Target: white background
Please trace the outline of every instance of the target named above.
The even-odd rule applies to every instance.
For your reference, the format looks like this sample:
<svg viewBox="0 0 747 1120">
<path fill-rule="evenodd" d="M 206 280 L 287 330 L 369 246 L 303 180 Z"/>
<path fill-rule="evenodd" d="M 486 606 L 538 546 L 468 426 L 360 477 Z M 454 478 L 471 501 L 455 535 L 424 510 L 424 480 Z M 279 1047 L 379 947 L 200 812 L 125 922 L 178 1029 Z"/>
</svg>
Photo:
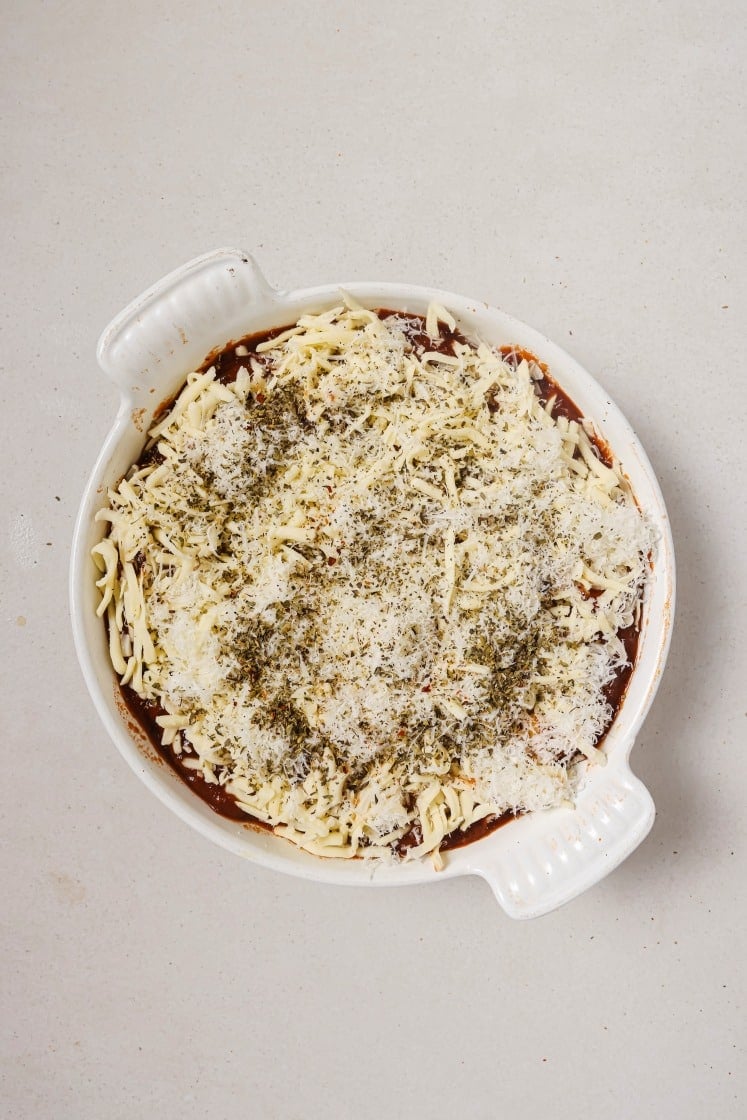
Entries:
<svg viewBox="0 0 747 1120">
<path fill-rule="evenodd" d="M 0 54 L 3 124 L 2 477 L 3 1015 L 4 1117 L 361 1120 L 369 1118 L 719 1118 L 745 1116 L 745 818 L 747 763 L 745 612 L 745 20 L 742 0 L 446 3 L 169 3 L 5 0 Z M 149 284 L 185 260 L 224 243 L 254 251 L 271 282 L 283 288 L 353 278 L 433 284 L 496 303 L 569 348 L 612 394 L 646 445 L 670 507 L 679 567 L 679 603 L 669 669 L 631 760 L 658 803 L 651 837 L 616 873 L 565 909 L 533 923 L 512 923 L 477 879 L 415 889 L 350 892 L 279 877 L 215 849 L 162 808 L 126 767 L 98 722 L 74 658 L 67 614 L 67 562 L 75 508 L 118 401 L 94 363 L 96 337 L 114 313 Z"/>
</svg>

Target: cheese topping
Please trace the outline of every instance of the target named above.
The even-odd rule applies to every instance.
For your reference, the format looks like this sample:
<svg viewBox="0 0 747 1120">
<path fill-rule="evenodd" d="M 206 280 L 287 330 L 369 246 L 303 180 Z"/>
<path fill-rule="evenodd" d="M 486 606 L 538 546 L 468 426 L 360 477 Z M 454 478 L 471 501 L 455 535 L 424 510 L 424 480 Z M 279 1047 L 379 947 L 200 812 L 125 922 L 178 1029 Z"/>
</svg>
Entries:
<svg viewBox="0 0 747 1120">
<path fill-rule="evenodd" d="M 513 364 L 485 344 L 462 341 L 447 310 L 432 304 L 425 320 L 376 313 L 347 300 L 333 311 L 302 317 L 296 325 L 250 349 L 238 347 L 242 365 L 234 383 L 221 383 L 214 368 L 191 374 L 169 412 L 149 431 L 152 451 L 109 494 L 107 536 L 94 548 L 113 668 L 138 697 L 159 703 L 163 742 L 209 783 L 219 783 L 251 815 L 311 852 L 326 856 L 437 855 L 444 837 L 492 814 L 537 810 L 573 800 L 575 759 L 603 760 L 596 744 L 613 714 L 603 692 L 627 658 L 618 631 L 636 623 L 652 537 L 618 465 L 600 461 L 590 424 L 555 416 L 534 390 L 540 369 L 526 360 Z"/>
</svg>

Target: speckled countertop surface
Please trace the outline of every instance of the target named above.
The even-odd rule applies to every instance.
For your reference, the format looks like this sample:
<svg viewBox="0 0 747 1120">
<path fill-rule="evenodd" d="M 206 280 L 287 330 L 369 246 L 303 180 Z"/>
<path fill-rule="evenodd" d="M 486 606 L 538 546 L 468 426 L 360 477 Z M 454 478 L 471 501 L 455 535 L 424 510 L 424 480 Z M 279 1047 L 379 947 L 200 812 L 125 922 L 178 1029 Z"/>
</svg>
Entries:
<svg viewBox="0 0 747 1120">
<path fill-rule="evenodd" d="M 168 6 L 10 1 L 4 5 L 0 73 L 3 107 L 2 477 L 3 839 L 2 1115 L 11 1118 L 283 1118 L 535 1118 L 744 1116 L 745 1107 L 745 806 L 747 795 L 745 619 L 745 145 L 743 131 L 747 37 L 741 2 L 463 4 L 220 3 Z M 254 252 L 271 282 L 284 288 L 355 277 L 431 284 L 492 301 L 569 348 L 612 394 L 646 445 L 669 505 L 679 566 L 678 612 L 668 671 L 631 760 L 658 803 L 654 832 L 620 869 L 565 909 L 531 923 L 512 923 L 477 879 L 422 888 L 355 892 L 283 878 L 233 858 L 190 831 L 146 791 L 111 746 L 88 697 L 73 652 L 67 612 L 67 558 L 77 502 L 117 404 L 93 357 L 99 330 L 140 290 L 191 256 L 232 242 Z"/>
</svg>

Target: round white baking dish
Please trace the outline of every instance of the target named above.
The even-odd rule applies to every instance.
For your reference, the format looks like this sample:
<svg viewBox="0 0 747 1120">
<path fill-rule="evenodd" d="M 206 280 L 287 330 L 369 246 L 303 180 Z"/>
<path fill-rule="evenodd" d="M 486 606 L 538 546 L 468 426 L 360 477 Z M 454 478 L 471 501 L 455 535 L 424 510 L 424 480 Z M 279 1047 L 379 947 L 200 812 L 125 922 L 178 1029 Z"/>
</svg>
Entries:
<svg viewBox="0 0 747 1120">
<path fill-rule="evenodd" d="M 223 249 L 206 255 L 173 272 L 129 305 L 104 331 L 98 346 L 99 365 L 121 394 L 118 413 L 85 489 L 75 528 L 70 571 L 71 612 L 75 644 L 85 679 L 100 717 L 118 749 L 147 786 L 175 813 L 209 839 L 256 863 L 312 880 L 351 885 L 399 885 L 431 882 L 467 874 L 485 878 L 505 912 L 516 918 L 534 917 L 560 906 L 601 879 L 633 851 L 651 829 L 655 809 L 649 792 L 630 770 L 628 757 L 661 678 L 670 641 L 675 591 L 674 554 L 668 517 L 655 475 L 639 440 L 605 391 L 567 353 L 533 329 L 485 303 L 442 291 L 410 285 L 355 282 L 284 292 L 270 288 L 251 256 L 238 250 Z M 187 788 L 157 754 L 123 708 L 109 659 L 103 622 L 96 616 L 96 574 L 89 552 L 104 531 L 93 515 L 106 503 L 106 493 L 139 455 L 153 414 L 214 348 L 251 333 L 294 322 L 302 313 L 323 310 L 339 303 L 342 288 L 364 304 L 424 314 L 433 299 L 450 309 L 464 332 L 494 345 L 513 344 L 530 351 L 548 365 L 553 376 L 620 458 L 639 504 L 657 528 L 658 539 L 645 601 L 638 657 L 623 704 L 606 738 L 607 765 L 589 768 L 575 806 L 524 816 L 480 840 L 444 854 L 445 869 L 436 872 L 429 861 L 393 865 L 317 858 L 272 835 L 218 816 Z"/>
</svg>

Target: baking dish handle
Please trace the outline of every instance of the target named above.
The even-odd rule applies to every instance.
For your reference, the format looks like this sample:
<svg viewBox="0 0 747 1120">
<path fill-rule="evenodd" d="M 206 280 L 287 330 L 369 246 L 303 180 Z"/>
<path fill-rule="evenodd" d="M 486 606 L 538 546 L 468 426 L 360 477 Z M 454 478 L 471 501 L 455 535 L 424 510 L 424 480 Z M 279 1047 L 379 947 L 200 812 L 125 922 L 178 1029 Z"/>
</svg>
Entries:
<svg viewBox="0 0 747 1120">
<path fill-rule="evenodd" d="M 197 367 L 215 347 L 243 334 L 242 325 L 250 315 L 253 322 L 266 310 L 270 313 L 277 300 L 277 294 L 267 283 L 257 264 L 250 255 L 237 249 L 220 249 L 195 259 L 168 275 L 133 301 L 106 327 L 98 343 L 97 358 L 101 368 L 127 398 L 139 392 L 170 388 L 174 378 L 183 377 L 184 371 Z"/>
<path fill-rule="evenodd" d="M 577 799 L 575 810 L 557 809 L 533 818 L 534 828 L 542 820 L 544 827 L 539 835 L 533 836 L 531 845 L 522 846 L 520 837 L 510 840 L 510 828 L 494 834 L 499 845 L 491 850 L 486 847 L 486 855 L 471 870 L 487 881 L 503 909 L 513 918 L 537 917 L 562 906 L 599 881 L 621 863 L 644 839 L 653 825 L 656 810 L 649 791 L 630 771 L 627 759 L 616 764 L 611 760 L 591 790 L 582 790 Z M 520 829 L 522 822 L 518 820 L 512 828 Z"/>
</svg>

